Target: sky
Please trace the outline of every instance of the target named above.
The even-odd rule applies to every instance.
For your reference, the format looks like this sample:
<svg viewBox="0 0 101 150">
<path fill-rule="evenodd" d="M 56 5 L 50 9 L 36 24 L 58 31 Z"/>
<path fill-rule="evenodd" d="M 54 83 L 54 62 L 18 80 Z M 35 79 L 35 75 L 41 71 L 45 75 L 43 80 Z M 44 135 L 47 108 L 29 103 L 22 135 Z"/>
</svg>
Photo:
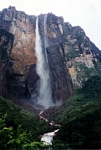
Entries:
<svg viewBox="0 0 101 150">
<path fill-rule="evenodd" d="M 86 34 L 95 45 L 101 50 L 101 0 L 0 0 L 0 11 L 5 8 L 7 8 L 10 6 L 15 6 L 17 10 L 23 11 L 27 14 L 32 15 L 37 15 L 46 13 L 51 12 L 56 15 L 58 16 L 62 16 L 63 17 L 65 22 L 69 22 L 72 26 L 81 26 L 84 30 Z"/>
</svg>

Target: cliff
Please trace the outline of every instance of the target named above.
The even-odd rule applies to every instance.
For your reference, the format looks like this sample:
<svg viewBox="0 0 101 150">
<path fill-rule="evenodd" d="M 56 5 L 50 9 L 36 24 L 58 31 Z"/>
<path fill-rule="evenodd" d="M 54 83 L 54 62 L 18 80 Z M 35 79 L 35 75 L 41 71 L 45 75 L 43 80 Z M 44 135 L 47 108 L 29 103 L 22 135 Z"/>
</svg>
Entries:
<svg viewBox="0 0 101 150">
<path fill-rule="evenodd" d="M 14 39 L 12 51 L 10 57 L 10 69 L 9 87 L 11 93 L 20 98 L 24 98 L 28 96 L 29 96 L 33 89 L 37 76 L 35 72 L 36 57 L 35 54 L 35 23 L 36 17 L 34 16 L 29 16 L 27 15 L 23 12 L 16 11 L 15 7 L 9 7 L 8 9 L 4 9 L 0 14 L 0 27 L 5 30 L 13 34 L 14 35 Z M 33 78 L 31 78 L 31 77 L 33 73 Z"/>
<path fill-rule="evenodd" d="M 96 47 L 94 43 L 90 41 L 90 40 L 86 35 L 83 29 L 79 26 L 74 26 L 74 27 L 69 23 L 67 22 L 65 23 L 62 17 L 58 17 L 51 13 L 50 12 L 47 16 L 47 34 L 49 45 L 52 46 L 56 44 L 57 44 L 59 45 L 59 49 L 58 49 L 60 52 L 67 69 L 68 69 L 70 76 L 71 76 L 74 88 L 82 87 L 82 82 L 86 80 L 92 75 L 96 75 L 100 74 L 101 68 L 101 51 Z M 44 38 L 43 29 L 43 21 L 44 15 L 41 15 L 40 18 L 40 25 L 39 23 L 40 29 L 40 33 Z"/>
<path fill-rule="evenodd" d="M 7 76 L 9 68 L 9 60 L 11 52 L 11 48 L 12 50 L 14 36 L 11 34 L 2 29 L 0 29 L 0 95 L 4 97 L 7 97 L 8 95 L 8 87 L 9 89 L 8 84 L 8 76 Z"/>
<path fill-rule="evenodd" d="M 78 26 L 74 27 L 69 23 L 65 23 L 62 17 L 58 17 L 51 13 L 45 15 L 39 15 L 39 30 L 42 41 L 43 54 L 45 50 L 45 38 L 47 38 L 48 45 L 46 47 L 47 54 L 50 70 L 51 81 L 52 89 L 52 94 L 54 102 L 62 100 L 63 101 L 67 99 L 73 95 L 73 89 L 75 88 L 82 87 L 82 81 L 87 80 L 89 76 L 99 74 L 101 69 L 101 53 L 99 49 L 95 46 L 85 34 L 82 28 Z M 7 9 L 3 9 L 0 13 L 0 28 L 13 34 L 14 36 L 14 40 L 11 55 L 10 53 L 9 68 L 9 87 L 11 94 L 20 98 L 24 98 L 31 99 L 32 93 L 37 95 L 37 90 L 36 86 L 38 83 L 39 77 L 36 71 L 36 67 L 37 59 L 35 55 L 35 40 L 36 34 L 35 36 L 36 22 L 36 16 L 32 16 L 28 15 L 21 11 L 17 11 L 14 6 Z M 44 29 L 45 17 L 46 19 L 46 26 L 47 28 L 45 33 Z"/>
</svg>

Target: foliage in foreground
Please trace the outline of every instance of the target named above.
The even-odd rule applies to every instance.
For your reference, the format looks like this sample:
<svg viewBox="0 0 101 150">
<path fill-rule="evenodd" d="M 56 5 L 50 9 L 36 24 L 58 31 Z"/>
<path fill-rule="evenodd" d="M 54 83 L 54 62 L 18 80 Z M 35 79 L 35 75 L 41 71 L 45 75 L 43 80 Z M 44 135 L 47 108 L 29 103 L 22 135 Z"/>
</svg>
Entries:
<svg viewBox="0 0 101 150">
<path fill-rule="evenodd" d="M 68 100 L 71 101 L 71 105 L 67 108 L 66 106 L 60 110 L 60 113 L 57 120 L 61 125 L 59 132 L 57 136 L 53 142 L 51 149 L 101 149 L 101 77 L 99 76 L 94 76 L 84 83 L 83 88 L 76 91 L 74 97 Z M 0 97 L 0 136 L 2 140 L 0 142 L 0 148 L 5 149 L 30 149 L 34 150 L 43 149 L 47 149 L 39 140 L 38 136 L 41 134 L 45 133 L 50 131 L 48 126 L 45 122 L 34 117 L 30 113 L 26 113 L 22 110 L 18 108 L 14 105 L 8 100 L 3 99 L 5 98 Z"/>
<path fill-rule="evenodd" d="M 14 149 L 12 150 L 16 149 L 14 150 L 19 149 L 24 149 L 28 148 L 26 149 L 30 148 L 35 149 L 37 150 L 41 148 L 45 148 L 46 147 L 42 144 L 44 143 L 32 141 L 30 140 L 31 136 L 31 134 L 30 130 L 28 134 L 25 130 L 23 130 L 21 125 L 18 125 L 17 129 L 15 131 L 14 128 L 12 126 L 8 127 L 7 128 L 6 119 L 7 115 L 6 113 L 3 117 L 2 115 L 2 118 L 0 118 L 0 139 L 1 137 L 0 144 L 0 148 L 5 149 Z"/>
<path fill-rule="evenodd" d="M 93 76 L 86 81 L 83 86 L 82 89 L 78 89 L 75 94 L 69 101 L 74 101 L 74 103 L 72 109 L 68 108 L 64 107 L 65 108 L 61 110 L 57 120 L 61 125 L 60 131 L 57 138 L 57 141 L 55 141 L 56 145 L 58 141 L 61 141 L 64 145 L 65 149 L 66 148 L 70 147 L 74 149 L 101 149 L 101 77 L 99 76 Z"/>
<path fill-rule="evenodd" d="M 79 149 L 90 149 L 94 148 L 96 149 L 101 148 L 101 100 L 95 102 L 91 102 L 85 105 L 80 108 L 77 108 L 73 110 L 65 116 L 63 121 L 61 122 L 61 126 L 60 131 L 58 135 L 58 140 L 65 144 L 68 144 L 69 147 Z"/>
<path fill-rule="evenodd" d="M 25 110 L 20 109 L 12 103 L 12 102 L 1 97 L 0 98 L 0 149 L 14 149 L 12 150 L 21 149 L 31 149 L 35 150 L 39 149 L 43 149 L 47 148 L 39 141 L 39 135 L 44 133 L 48 131 L 49 131 L 48 124 L 47 124 L 43 121 L 36 118 L 31 114 L 27 112 L 23 111 Z"/>
</svg>

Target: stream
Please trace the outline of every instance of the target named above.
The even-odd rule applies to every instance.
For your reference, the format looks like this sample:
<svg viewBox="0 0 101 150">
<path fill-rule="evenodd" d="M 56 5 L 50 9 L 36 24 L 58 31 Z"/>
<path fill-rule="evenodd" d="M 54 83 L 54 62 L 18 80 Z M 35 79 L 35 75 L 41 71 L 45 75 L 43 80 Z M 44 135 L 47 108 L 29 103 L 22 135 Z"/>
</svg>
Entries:
<svg viewBox="0 0 101 150">
<path fill-rule="evenodd" d="M 39 86 L 37 88 L 38 90 L 37 105 L 41 105 L 47 109 L 51 106 L 54 106 L 52 98 L 52 92 L 50 78 L 49 61 L 48 63 L 46 48 L 50 45 L 48 45 L 47 28 L 47 15 L 44 15 L 44 52 L 42 46 L 42 42 L 39 29 L 39 19 L 41 18 L 37 17 L 36 20 L 36 29 L 35 34 L 36 32 L 35 47 L 35 53 L 37 58 L 36 71 L 38 75 L 40 80 L 39 81 L 37 85 Z M 42 135 L 41 140 L 45 145 L 52 145 L 52 141 L 54 136 L 56 136 L 59 130 L 60 129 L 57 129 L 52 132 L 46 133 Z M 44 111 L 40 111 L 39 115 L 40 119 L 42 119 L 46 122 L 48 122 L 50 126 L 54 126 L 59 128 L 61 126 L 59 125 L 54 123 L 52 120 L 50 123 L 48 119 L 44 117 L 43 112 Z M 33 99 L 34 101 L 34 98 Z"/>
<path fill-rule="evenodd" d="M 42 135 L 41 140 L 44 144 L 45 145 L 52 145 L 53 137 L 55 137 L 57 134 L 59 130 L 60 129 L 57 129 L 52 132 L 49 132 Z M 55 124 L 53 121 L 49 122 L 47 118 L 46 118 L 42 115 L 43 113 L 43 111 L 40 111 L 39 115 L 40 119 L 44 120 L 44 121 L 49 123 L 50 126 L 54 126 L 59 128 L 60 126 L 60 124 Z"/>
</svg>

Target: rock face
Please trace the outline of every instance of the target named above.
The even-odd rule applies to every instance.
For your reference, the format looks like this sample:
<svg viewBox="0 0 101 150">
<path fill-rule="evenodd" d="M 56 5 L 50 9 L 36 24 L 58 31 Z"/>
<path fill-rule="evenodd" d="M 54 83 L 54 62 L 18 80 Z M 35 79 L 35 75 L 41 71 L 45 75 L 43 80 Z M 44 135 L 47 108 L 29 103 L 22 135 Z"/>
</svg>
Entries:
<svg viewBox="0 0 101 150">
<path fill-rule="evenodd" d="M 82 82 L 86 80 L 92 75 L 96 75 L 100 74 L 101 70 L 101 52 L 90 40 L 85 34 L 85 33 L 82 28 L 78 26 L 72 27 L 72 25 L 67 22 L 68 23 L 65 23 L 62 17 L 58 17 L 54 15 L 51 13 L 50 12 L 47 16 L 47 34 L 48 42 L 50 46 L 54 46 L 56 44 L 61 45 L 59 49 L 58 49 L 61 54 L 63 60 L 66 65 L 68 71 L 72 79 L 74 89 L 75 88 L 82 87 Z M 43 29 L 44 21 L 44 15 L 41 15 L 40 18 L 40 25 L 39 23 L 40 29 L 40 33 L 43 39 L 44 37 Z M 71 89 L 72 89 L 71 85 L 70 88 Z M 55 58 L 56 60 L 56 57 Z"/>
<path fill-rule="evenodd" d="M 51 46 L 47 48 L 48 57 L 51 73 L 52 88 L 52 92 L 55 103 L 57 101 L 55 100 L 63 101 L 70 97 L 71 96 L 73 91 L 73 87 L 70 76 L 68 73 L 68 71 L 65 64 L 62 56 L 60 51 L 61 47 L 58 45 L 54 45 L 56 46 Z"/>
<path fill-rule="evenodd" d="M 7 75 L 9 68 L 9 61 L 11 50 L 12 49 L 14 36 L 11 34 L 2 29 L 0 29 L 0 95 L 4 97 L 7 97 L 8 95 L 8 90 L 7 88 L 8 84 L 7 80 L 8 74 Z"/>
<path fill-rule="evenodd" d="M 0 14 L 0 27 L 14 35 L 14 41 L 12 51 L 10 57 L 10 76 L 9 80 L 10 80 L 9 84 L 10 88 L 10 92 L 20 98 L 24 98 L 29 96 L 31 91 L 34 90 L 32 87 L 33 84 L 35 84 L 35 80 L 31 84 L 30 76 L 28 79 L 29 74 L 32 74 L 35 69 L 36 60 L 35 51 L 35 23 L 36 17 L 34 16 L 29 16 L 25 14 L 26 13 L 20 11 L 16 11 L 15 7 L 9 7 L 8 9 L 4 9 Z M 34 80 L 36 79 L 36 73 L 32 75 L 35 76 Z"/>
<path fill-rule="evenodd" d="M 69 23 L 65 23 L 62 17 L 56 17 L 56 16 L 52 14 L 48 14 L 47 22 L 48 26 L 48 38 L 51 45 L 53 45 L 53 43 L 57 43 L 61 45 L 60 51 L 70 75 L 71 76 L 74 88 L 82 87 L 82 81 L 87 80 L 88 77 L 92 75 L 100 74 L 101 68 L 101 52 L 90 40 L 85 34 L 85 33 L 82 28 L 78 26 L 72 27 Z"/>
<path fill-rule="evenodd" d="M 73 88 L 82 87 L 82 81 L 86 80 L 91 75 L 95 75 L 100 73 L 101 67 L 101 53 L 99 49 L 95 46 L 85 34 L 82 28 L 78 26 L 72 27 L 69 23 L 65 23 L 62 17 L 58 17 L 51 13 L 45 15 L 39 15 L 39 30 L 42 41 L 43 54 L 45 51 L 45 37 L 46 35 L 48 45 L 46 49 L 50 70 L 51 81 L 52 89 L 52 94 L 54 102 L 62 100 L 63 101 L 73 95 Z M 15 96 L 22 98 L 31 98 L 32 93 L 37 95 L 37 91 L 36 86 L 38 83 L 39 77 L 36 72 L 36 65 L 37 59 L 35 55 L 35 37 L 36 37 L 35 33 L 36 17 L 28 15 L 21 11 L 17 11 L 14 7 L 10 7 L 0 12 L 0 28 L 13 34 L 14 36 L 14 41 L 12 51 L 10 55 L 9 66 L 9 87 L 11 93 Z M 46 26 L 44 25 L 46 20 Z"/>
<path fill-rule="evenodd" d="M 39 78 L 36 72 L 36 59 L 37 61 L 35 54 L 35 31 L 36 17 L 27 15 L 23 12 L 19 11 L 16 11 L 15 7 L 9 7 L 8 9 L 4 9 L 0 14 L 0 27 L 14 35 L 14 42 L 12 50 L 10 57 L 10 63 L 9 68 L 10 66 L 9 72 L 10 76 L 9 77 L 9 87 L 11 94 L 20 98 L 31 98 L 32 93 L 34 93 L 33 95 L 37 94 L 37 92 L 36 85 Z M 50 59 L 49 64 L 51 70 L 50 71 L 52 70 L 51 76 L 52 88 L 53 93 L 52 93 L 54 101 L 55 102 L 58 100 L 65 100 L 72 95 L 73 91 L 73 88 L 70 76 L 67 69 L 62 56 L 60 52 L 60 46 L 57 50 L 57 47 L 55 51 L 56 53 L 56 58 L 58 55 L 57 64 L 56 66 L 55 63 L 52 58 Z M 49 46 L 53 45 L 60 42 L 61 40 L 61 36 L 60 31 L 59 33 L 57 29 L 58 38 L 55 37 L 56 36 L 52 26 L 48 26 L 47 37 L 49 37 Z M 44 15 L 40 15 L 39 17 L 40 21 L 39 22 L 40 33 L 43 43 L 42 41 L 43 50 L 44 52 Z M 55 65 L 56 67 L 55 71 L 53 71 L 52 65 Z M 51 50 L 50 50 L 49 55 L 50 58 L 53 54 L 54 53 L 50 54 Z M 59 78 L 56 82 L 56 76 L 57 74 Z M 49 14 L 48 20 L 52 21 Z M 53 38 L 53 37 L 57 38 L 55 42 Z M 59 63 L 59 60 L 61 60 L 61 63 Z M 61 73 L 61 76 L 58 74 Z M 57 18 L 58 20 L 58 17 L 54 17 Z M 61 29 L 60 25 L 59 26 Z M 58 65 L 61 64 L 60 66 Z M 59 71 L 60 68 L 60 73 Z"/>
<path fill-rule="evenodd" d="M 71 76 L 73 83 L 73 84 L 75 88 L 82 87 L 82 81 L 87 80 L 89 76 L 94 75 L 100 74 L 101 68 L 101 52 L 90 40 L 85 34 L 82 28 L 78 26 L 77 27 L 73 27 L 67 24 L 66 25 L 67 34 L 64 39 L 66 41 L 63 43 L 63 47 L 65 52 L 66 65 L 69 70 L 69 72 Z"/>
</svg>

